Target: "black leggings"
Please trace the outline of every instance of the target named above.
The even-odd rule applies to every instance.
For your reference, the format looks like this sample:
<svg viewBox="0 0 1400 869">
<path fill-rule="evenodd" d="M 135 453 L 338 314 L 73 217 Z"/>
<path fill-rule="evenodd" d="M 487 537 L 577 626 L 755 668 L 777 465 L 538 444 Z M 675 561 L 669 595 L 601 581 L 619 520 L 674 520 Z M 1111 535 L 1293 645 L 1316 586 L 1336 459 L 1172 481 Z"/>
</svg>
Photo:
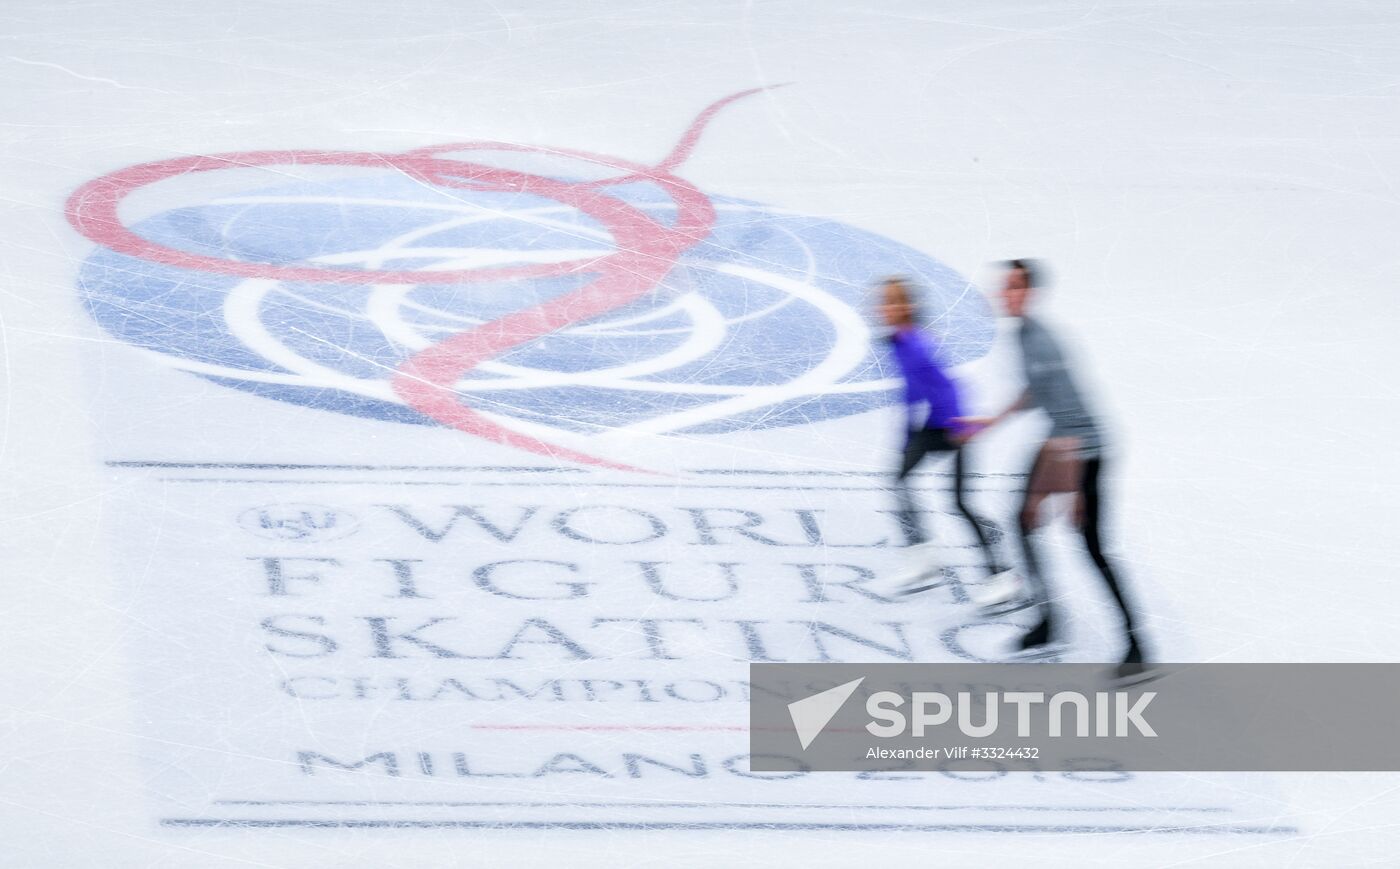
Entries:
<svg viewBox="0 0 1400 869">
<path fill-rule="evenodd" d="M 952 440 L 946 429 L 923 429 L 910 434 L 895 482 L 895 490 L 899 506 L 897 517 L 909 545 L 915 545 L 927 542 L 907 477 L 928 454 L 939 455 L 952 451 L 954 459 L 953 491 L 956 508 L 975 533 L 989 575 L 994 575 L 1002 571 L 991 541 L 996 526 L 976 516 L 967 506 L 964 495 L 965 469 L 964 452 L 959 444 Z"/>
<path fill-rule="evenodd" d="M 1100 457 L 1085 459 L 1078 496 L 1083 499 L 1081 530 L 1087 550 L 1110 592 L 1120 611 L 1129 648 L 1138 648 L 1138 639 L 1132 614 L 1112 565 L 1103 551 L 1100 530 L 1102 507 L 1100 485 L 1103 463 Z M 1029 515 L 1031 495 L 1029 488 L 1031 475 L 1027 474 L 1027 489 L 1019 516 L 1020 533 L 1025 559 L 1027 578 L 1039 607 L 1042 618 L 1041 623 L 1032 629 L 1027 638 L 1034 644 L 1047 641 L 1054 633 L 1056 619 L 1053 612 L 1052 597 L 1032 541 L 1037 517 Z"/>
</svg>

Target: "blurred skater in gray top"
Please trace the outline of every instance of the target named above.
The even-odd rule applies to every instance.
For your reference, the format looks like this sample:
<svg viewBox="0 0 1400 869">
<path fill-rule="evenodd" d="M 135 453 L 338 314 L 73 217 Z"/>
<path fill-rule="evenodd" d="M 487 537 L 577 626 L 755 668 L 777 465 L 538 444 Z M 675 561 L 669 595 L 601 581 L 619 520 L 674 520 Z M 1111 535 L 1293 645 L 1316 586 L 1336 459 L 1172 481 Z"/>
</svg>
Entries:
<svg viewBox="0 0 1400 869">
<path fill-rule="evenodd" d="M 1057 638 L 1056 602 L 1048 584 L 1035 539 L 1047 497 L 1057 494 L 1072 495 L 1075 519 L 1089 554 L 1122 616 L 1125 646 L 1120 675 L 1131 676 L 1142 669 L 1144 658 L 1140 635 L 1124 593 L 1120 573 L 1104 551 L 1099 529 L 1105 503 L 1100 481 L 1104 470 L 1105 436 L 1097 420 L 1083 398 L 1058 340 L 1043 324 L 1026 311 L 1044 279 L 1042 267 L 1035 260 L 1013 260 L 1006 263 L 1002 299 L 1007 314 L 1021 321 L 1020 339 L 1026 387 L 1018 401 L 994 418 L 968 421 L 990 428 L 1015 412 L 1040 409 L 1052 422 L 1046 441 L 1040 446 L 1028 475 L 1018 520 L 1025 561 L 1025 573 L 1040 619 L 1019 641 L 1021 651 L 1042 650 Z"/>
</svg>

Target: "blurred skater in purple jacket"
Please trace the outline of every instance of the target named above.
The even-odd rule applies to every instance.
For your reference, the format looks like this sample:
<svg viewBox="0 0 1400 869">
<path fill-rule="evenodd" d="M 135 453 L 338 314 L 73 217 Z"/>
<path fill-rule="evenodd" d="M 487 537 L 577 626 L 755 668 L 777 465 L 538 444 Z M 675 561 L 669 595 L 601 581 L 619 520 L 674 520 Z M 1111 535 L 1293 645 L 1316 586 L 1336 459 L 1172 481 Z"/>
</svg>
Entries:
<svg viewBox="0 0 1400 869">
<path fill-rule="evenodd" d="M 883 280 L 878 288 L 880 316 L 891 330 L 889 341 L 905 383 L 904 398 L 907 411 L 907 439 L 894 487 L 898 501 L 898 518 L 908 542 L 907 563 L 895 580 L 893 592 L 905 595 L 936 586 L 942 569 L 928 540 L 909 483 L 910 473 L 931 453 L 937 458 L 951 453 L 953 460 L 953 492 L 957 509 L 973 531 L 980 546 L 989 581 L 973 599 L 983 605 L 999 604 L 1012 595 L 1019 584 L 998 558 L 988 531 L 989 526 L 970 511 L 964 498 L 965 460 L 962 445 L 968 433 L 958 419 L 963 416 L 956 384 L 940 367 L 937 347 L 932 338 L 919 330 L 913 291 L 906 279 L 894 277 Z"/>
</svg>

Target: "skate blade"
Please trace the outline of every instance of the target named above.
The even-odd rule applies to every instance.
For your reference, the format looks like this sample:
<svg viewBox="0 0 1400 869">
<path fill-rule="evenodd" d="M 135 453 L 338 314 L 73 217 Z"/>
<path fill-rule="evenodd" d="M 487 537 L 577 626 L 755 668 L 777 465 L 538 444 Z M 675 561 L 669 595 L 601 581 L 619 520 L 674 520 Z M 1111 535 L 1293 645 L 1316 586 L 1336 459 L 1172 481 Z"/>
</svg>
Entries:
<svg viewBox="0 0 1400 869">
<path fill-rule="evenodd" d="M 973 603 L 981 607 L 998 607 L 1026 597 L 1025 584 L 1020 577 L 1007 571 L 992 577 L 981 583 L 969 585 L 966 590 Z"/>
<path fill-rule="evenodd" d="M 1068 647 L 1065 643 L 1051 642 L 1038 646 L 1014 651 L 1008 656 L 1007 663 L 1060 663 L 1063 655 L 1068 652 Z"/>
<path fill-rule="evenodd" d="M 1147 664 L 1121 665 L 1111 668 L 1108 672 L 1110 683 L 1117 688 L 1130 688 L 1152 682 L 1166 674 L 1162 668 Z M 1124 669 L 1129 667 L 1133 667 L 1141 669 Z"/>
<path fill-rule="evenodd" d="M 905 579 L 888 591 L 882 593 L 892 597 L 903 597 L 923 592 L 937 587 L 944 582 L 942 567 L 930 567 L 918 574 Z"/>
<path fill-rule="evenodd" d="M 923 580 L 902 587 L 894 591 L 895 596 L 908 596 L 931 590 L 942 584 L 941 578 L 937 581 Z"/>
<path fill-rule="evenodd" d="M 978 614 L 985 618 L 997 618 L 1030 609 L 1036 605 L 1036 601 L 1026 598 L 1021 598 L 994 604 L 987 604 L 979 605 L 977 609 Z"/>
</svg>

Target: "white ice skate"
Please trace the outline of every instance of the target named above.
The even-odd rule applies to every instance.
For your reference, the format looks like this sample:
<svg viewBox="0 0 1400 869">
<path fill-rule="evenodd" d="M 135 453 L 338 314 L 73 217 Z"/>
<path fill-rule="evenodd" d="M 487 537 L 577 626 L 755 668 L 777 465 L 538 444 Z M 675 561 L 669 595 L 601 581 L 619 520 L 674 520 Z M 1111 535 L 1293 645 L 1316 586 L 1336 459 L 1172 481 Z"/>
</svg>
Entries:
<svg viewBox="0 0 1400 869">
<path fill-rule="evenodd" d="M 1024 584 L 1020 577 L 1012 570 L 1005 570 L 991 577 L 981 584 L 971 585 L 966 588 L 968 594 L 974 604 L 984 608 L 999 607 L 1024 596 Z"/>
<path fill-rule="evenodd" d="M 993 618 L 1009 615 L 1026 609 L 1034 605 L 1034 600 L 1021 577 L 1012 570 L 1007 570 L 993 576 L 982 584 L 967 587 L 965 590 L 982 617 Z"/>
<path fill-rule="evenodd" d="M 891 579 L 885 583 L 881 593 L 891 597 L 905 596 L 925 591 L 934 587 L 942 581 L 942 564 L 936 556 L 936 549 L 932 543 L 922 543 L 908 548 L 903 555 L 903 563 Z"/>
</svg>

